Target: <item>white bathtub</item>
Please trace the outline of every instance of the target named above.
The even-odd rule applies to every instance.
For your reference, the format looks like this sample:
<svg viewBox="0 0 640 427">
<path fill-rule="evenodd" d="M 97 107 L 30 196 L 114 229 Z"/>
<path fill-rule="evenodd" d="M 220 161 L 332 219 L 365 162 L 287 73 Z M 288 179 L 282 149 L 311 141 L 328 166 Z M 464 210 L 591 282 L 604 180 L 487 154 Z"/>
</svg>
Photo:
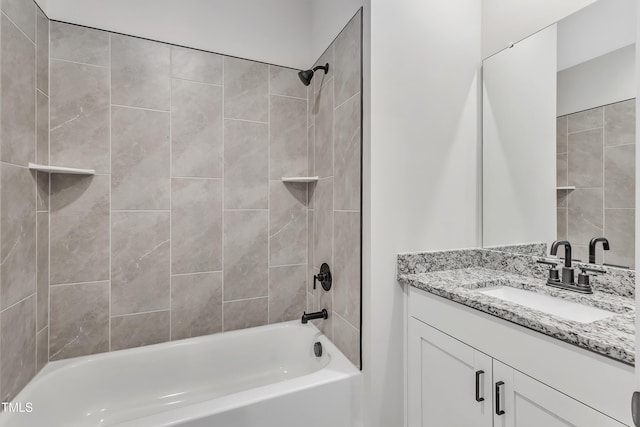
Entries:
<svg viewBox="0 0 640 427">
<path fill-rule="evenodd" d="M 303 325 L 296 321 L 173 342 L 49 363 L 22 391 L 13 401 L 24 406 L 30 402 L 33 409 L 31 413 L 5 412 L 0 415 L 0 427 L 42 426 L 60 427 L 101 426 L 153 427 L 166 426 L 247 427 L 344 427 L 361 426 L 361 374 L 330 341 L 311 324 Z M 316 358 L 313 347 L 316 340 L 322 343 L 323 355 Z"/>
</svg>

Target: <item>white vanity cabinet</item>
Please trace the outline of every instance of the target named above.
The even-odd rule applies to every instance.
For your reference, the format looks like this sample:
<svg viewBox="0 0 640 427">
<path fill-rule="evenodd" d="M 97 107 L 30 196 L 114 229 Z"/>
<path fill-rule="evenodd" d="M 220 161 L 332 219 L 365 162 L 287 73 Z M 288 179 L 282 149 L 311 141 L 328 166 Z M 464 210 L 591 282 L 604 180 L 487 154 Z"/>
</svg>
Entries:
<svg viewBox="0 0 640 427">
<path fill-rule="evenodd" d="M 553 427 L 568 426 L 591 427 L 618 427 L 630 425 L 630 406 L 631 390 L 634 386 L 633 367 L 609 360 L 537 333 L 422 291 L 410 289 L 407 350 L 408 354 L 408 427 Z"/>
</svg>

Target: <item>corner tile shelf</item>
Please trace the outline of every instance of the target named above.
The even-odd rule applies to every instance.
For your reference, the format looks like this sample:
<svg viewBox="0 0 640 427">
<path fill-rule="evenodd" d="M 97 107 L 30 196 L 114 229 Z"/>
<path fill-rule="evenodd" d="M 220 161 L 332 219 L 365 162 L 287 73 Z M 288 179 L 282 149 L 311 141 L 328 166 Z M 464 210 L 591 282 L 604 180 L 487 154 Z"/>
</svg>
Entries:
<svg viewBox="0 0 640 427">
<path fill-rule="evenodd" d="M 29 163 L 28 166 L 29 169 L 45 173 L 66 174 L 89 175 L 95 175 L 95 170 L 91 169 L 69 168 L 65 167 L 42 165 L 33 163 Z"/>
<path fill-rule="evenodd" d="M 282 177 L 282 182 L 289 183 L 306 183 L 317 182 L 319 178 L 319 176 L 314 176 L 310 177 Z"/>
<path fill-rule="evenodd" d="M 561 187 L 556 187 L 557 190 L 574 190 L 577 188 L 574 186 L 559 186 Z"/>
</svg>

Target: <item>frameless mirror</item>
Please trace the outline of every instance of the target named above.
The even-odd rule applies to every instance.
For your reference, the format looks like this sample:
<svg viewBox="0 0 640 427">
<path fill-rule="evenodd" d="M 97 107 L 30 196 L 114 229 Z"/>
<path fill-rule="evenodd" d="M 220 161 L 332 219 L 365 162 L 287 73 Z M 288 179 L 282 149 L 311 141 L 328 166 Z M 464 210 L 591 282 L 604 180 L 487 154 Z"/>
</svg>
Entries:
<svg viewBox="0 0 640 427">
<path fill-rule="evenodd" d="M 483 246 L 544 255 L 546 246 L 556 239 L 569 240 L 574 248 L 572 258 L 588 262 L 588 246 L 591 238 L 605 236 L 611 248 L 605 252 L 600 244 L 596 256 L 597 263 L 634 268 L 635 250 L 635 64 L 636 16 L 634 0 L 600 0 L 483 61 Z"/>
</svg>

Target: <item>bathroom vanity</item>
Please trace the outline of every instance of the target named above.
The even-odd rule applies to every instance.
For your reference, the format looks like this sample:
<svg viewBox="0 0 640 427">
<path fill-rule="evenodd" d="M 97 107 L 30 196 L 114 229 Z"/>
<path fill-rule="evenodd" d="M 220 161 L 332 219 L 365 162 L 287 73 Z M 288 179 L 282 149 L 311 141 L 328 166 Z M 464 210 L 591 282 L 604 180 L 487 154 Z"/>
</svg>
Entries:
<svg viewBox="0 0 640 427">
<path fill-rule="evenodd" d="M 630 397 L 634 389 L 635 335 L 635 312 L 633 296 L 634 272 L 610 268 L 593 282 L 595 292 L 590 296 L 546 286 L 547 268 L 537 263 L 539 256 L 480 249 L 398 255 L 398 280 L 409 287 L 408 336 L 408 426 L 569 426 L 616 426 L 631 425 Z"/>
</svg>

